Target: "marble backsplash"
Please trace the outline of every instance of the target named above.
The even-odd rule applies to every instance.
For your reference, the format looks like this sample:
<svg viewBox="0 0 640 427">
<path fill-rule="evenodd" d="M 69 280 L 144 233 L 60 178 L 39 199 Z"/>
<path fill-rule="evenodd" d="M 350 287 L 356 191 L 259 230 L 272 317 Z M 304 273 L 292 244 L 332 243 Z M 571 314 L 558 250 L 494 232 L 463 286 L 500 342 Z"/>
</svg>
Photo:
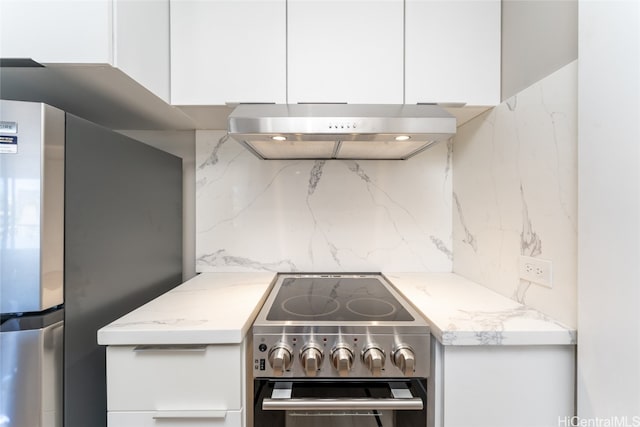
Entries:
<svg viewBox="0 0 640 427">
<path fill-rule="evenodd" d="M 455 137 L 453 157 L 453 250 L 454 254 L 453 271 L 517 301 L 537 309 L 572 327 L 576 327 L 577 257 L 577 63 L 573 62 L 504 102 L 497 107 L 460 127 Z M 519 278 L 518 263 L 520 254 L 553 261 L 553 283 L 550 289 Z"/>
<path fill-rule="evenodd" d="M 329 161 L 259 160 L 223 131 L 196 131 L 196 271 L 203 272 L 238 271 L 322 272 L 393 271 L 452 272 L 452 204 L 451 143 L 441 143 L 406 161 Z"/>
</svg>

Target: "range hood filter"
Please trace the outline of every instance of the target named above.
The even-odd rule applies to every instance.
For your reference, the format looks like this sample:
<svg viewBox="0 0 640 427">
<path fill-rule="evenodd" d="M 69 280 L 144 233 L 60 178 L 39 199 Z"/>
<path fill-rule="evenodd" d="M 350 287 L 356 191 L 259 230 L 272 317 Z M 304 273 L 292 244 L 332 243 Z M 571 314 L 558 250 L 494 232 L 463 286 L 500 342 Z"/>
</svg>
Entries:
<svg viewBox="0 0 640 427">
<path fill-rule="evenodd" d="M 449 139 L 456 132 L 456 119 L 440 107 L 433 105 L 367 105 L 345 104 L 239 104 L 229 116 L 229 135 L 244 145 L 260 159 L 309 159 L 398 160 L 410 158 L 436 142 Z"/>
</svg>

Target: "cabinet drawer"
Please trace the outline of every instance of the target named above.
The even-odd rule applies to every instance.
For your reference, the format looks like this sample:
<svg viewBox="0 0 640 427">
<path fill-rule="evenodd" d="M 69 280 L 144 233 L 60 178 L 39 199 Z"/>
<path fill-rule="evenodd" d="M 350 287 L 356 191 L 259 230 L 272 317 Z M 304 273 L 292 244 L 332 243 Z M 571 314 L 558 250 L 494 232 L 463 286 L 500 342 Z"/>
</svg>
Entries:
<svg viewBox="0 0 640 427">
<path fill-rule="evenodd" d="M 164 411 L 160 412 L 156 411 L 140 412 L 113 412 L 109 411 L 107 417 L 108 427 L 242 427 L 242 411 Z"/>
<path fill-rule="evenodd" d="M 109 411 L 141 411 L 238 410 L 242 408 L 243 377 L 242 364 L 244 353 L 240 345 L 224 345 L 184 346 L 108 346 L 107 351 L 107 405 Z"/>
</svg>

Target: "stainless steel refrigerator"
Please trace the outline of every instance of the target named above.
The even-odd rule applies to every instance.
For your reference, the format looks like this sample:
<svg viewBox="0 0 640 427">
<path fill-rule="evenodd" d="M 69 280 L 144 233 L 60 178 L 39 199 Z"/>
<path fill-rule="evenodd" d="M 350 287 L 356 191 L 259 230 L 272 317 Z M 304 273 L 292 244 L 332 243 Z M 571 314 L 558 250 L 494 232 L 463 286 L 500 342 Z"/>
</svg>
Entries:
<svg viewBox="0 0 640 427">
<path fill-rule="evenodd" d="M 0 100 L 0 427 L 95 427 L 106 426 L 105 348 L 97 345 L 96 330 L 127 312 L 179 284 L 182 279 L 182 167 L 181 159 L 42 103 Z"/>
</svg>

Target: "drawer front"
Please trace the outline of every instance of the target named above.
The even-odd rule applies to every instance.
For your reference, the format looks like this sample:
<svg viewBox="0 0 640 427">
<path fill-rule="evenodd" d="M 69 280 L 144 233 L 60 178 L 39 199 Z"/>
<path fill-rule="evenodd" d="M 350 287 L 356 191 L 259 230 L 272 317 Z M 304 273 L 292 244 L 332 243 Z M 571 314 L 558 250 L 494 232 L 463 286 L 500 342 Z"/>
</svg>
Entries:
<svg viewBox="0 0 640 427">
<path fill-rule="evenodd" d="M 107 415 L 108 427 L 242 427 L 242 411 L 159 411 L 137 412 L 113 412 L 109 411 Z"/>
<path fill-rule="evenodd" d="M 111 346 L 107 347 L 107 406 L 109 411 L 163 411 L 240 410 L 242 406 L 243 381 L 242 366 L 244 355 L 241 345 L 210 345 L 206 346 Z"/>
</svg>

